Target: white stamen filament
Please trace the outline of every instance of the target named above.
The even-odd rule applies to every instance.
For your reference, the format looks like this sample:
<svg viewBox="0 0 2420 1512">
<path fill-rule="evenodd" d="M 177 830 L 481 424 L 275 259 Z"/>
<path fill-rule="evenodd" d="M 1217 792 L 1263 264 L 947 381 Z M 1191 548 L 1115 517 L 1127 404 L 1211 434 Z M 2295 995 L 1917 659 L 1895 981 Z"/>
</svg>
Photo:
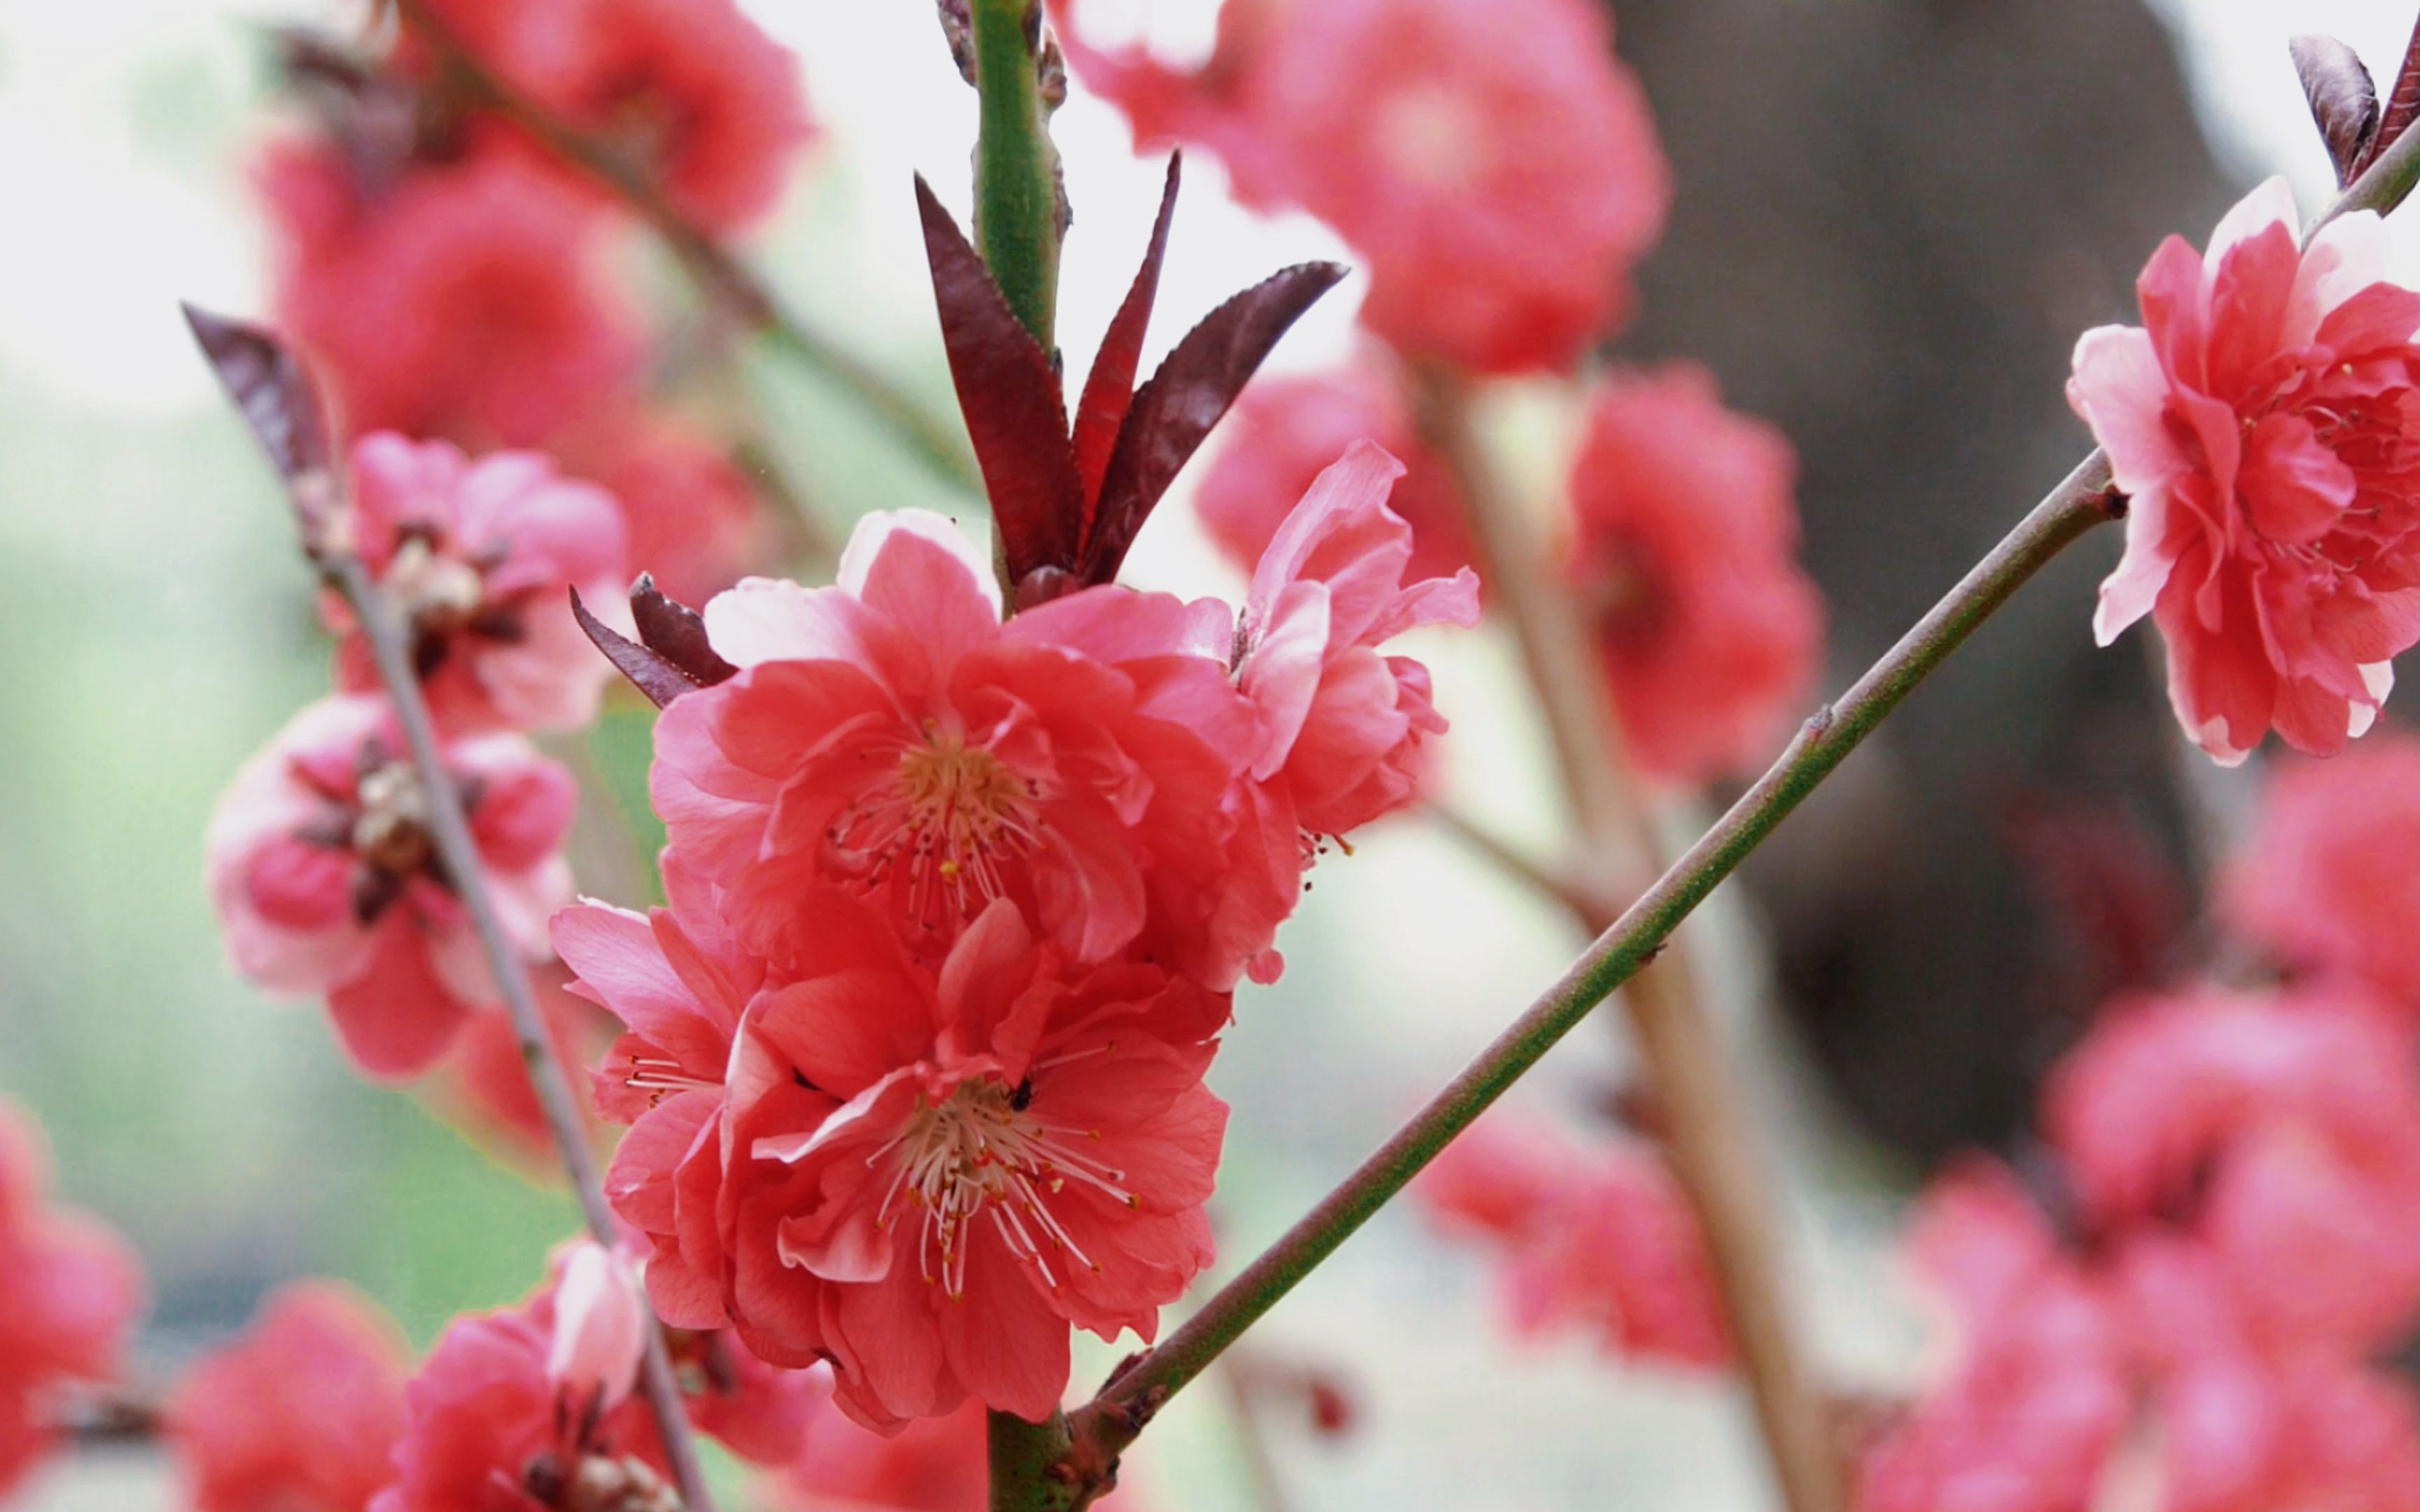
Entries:
<svg viewBox="0 0 2420 1512">
<path fill-rule="evenodd" d="M 1049 1290 L 1062 1285 L 1047 1257 L 1059 1250 L 1094 1272 L 1100 1268 L 1075 1241 L 1048 1200 L 1073 1180 L 1131 1209 L 1139 1199 L 1124 1186 L 1125 1173 L 1077 1152 L 1070 1139 L 1099 1139 L 1098 1133 L 1047 1124 L 1025 1112 L 1012 1088 L 996 1079 L 964 1084 L 939 1103 L 920 1103 L 895 1136 L 866 1158 L 870 1168 L 890 1158 L 898 1165 L 876 1212 L 876 1231 L 887 1231 L 901 1197 L 923 1211 L 917 1243 L 921 1275 L 954 1300 L 964 1297 L 973 1220 L 986 1214 L 1012 1256 L 1034 1265 Z"/>
<path fill-rule="evenodd" d="M 875 883 L 885 882 L 902 863 L 908 868 L 908 903 L 911 917 L 929 925 L 939 924 L 944 910 L 964 918 L 1002 894 L 1008 885 L 1003 866 L 1047 845 L 1034 812 L 1032 788 L 990 751 L 942 733 L 928 721 L 922 740 L 896 741 L 896 766 L 834 818 L 826 838 L 834 854 Z"/>
</svg>

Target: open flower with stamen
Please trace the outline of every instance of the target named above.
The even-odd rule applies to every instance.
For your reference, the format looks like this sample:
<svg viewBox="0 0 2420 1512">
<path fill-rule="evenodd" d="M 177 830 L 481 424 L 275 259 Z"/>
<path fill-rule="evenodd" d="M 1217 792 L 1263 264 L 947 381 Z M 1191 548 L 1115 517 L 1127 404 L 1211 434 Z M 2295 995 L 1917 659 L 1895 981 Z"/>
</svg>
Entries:
<svg viewBox="0 0 2420 1512">
<path fill-rule="evenodd" d="M 733 1065 L 725 1204 L 733 1319 L 750 1347 L 779 1364 L 834 1363 L 837 1400 L 852 1417 L 876 1429 L 950 1412 L 970 1396 L 1036 1421 L 1057 1407 L 1068 1378 L 1070 1324 L 1113 1338 L 1124 1328 L 1152 1338 L 1158 1313 L 1212 1257 L 1206 1217 L 1227 1107 L 1201 1085 L 1229 1008 L 1227 999 L 1152 966 L 1122 964 L 1071 971 L 1005 900 L 989 905 L 933 975 L 915 964 L 863 906 L 830 891 L 801 906 L 821 942 L 818 967 L 751 1008 Z"/>
<path fill-rule="evenodd" d="M 240 774 L 218 808 L 207 841 L 209 889 L 239 971 L 272 992 L 324 994 L 348 1055 L 370 1076 L 399 1080 L 419 1073 L 443 1056 L 467 1013 L 501 1003 L 470 918 L 437 853 L 429 826 L 428 797 L 385 699 L 361 695 L 322 700 L 301 712 Z M 518 735 L 493 734 L 452 742 L 444 750 L 507 934 L 535 961 L 544 958 L 545 918 L 570 896 L 569 870 L 560 851 L 575 804 L 572 779 Z"/>
<path fill-rule="evenodd" d="M 527 730 L 576 729 L 594 720 L 610 667 L 597 657 L 569 611 L 566 588 L 611 610 L 627 581 L 624 522 L 614 498 L 591 485 L 562 478 L 542 453 L 502 453 L 472 461 L 447 441 L 416 442 L 384 431 L 357 441 L 350 455 L 355 545 L 411 630 L 412 658 L 432 711 L 447 730 L 463 734 L 501 726 Z M 367 641 L 349 607 L 332 593 L 323 612 L 344 638 L 337 656 L 337 682 L 346 691 L 375 691 L 381 682 Z"/>
<path fill-rule="evenodd" d="M 695 871 L 718 896 L 738 939 L 756 954 L 780 956 L 801 885 L 830 883 L 871 900 L 918 954 L 934 959 L 994 900 L 1011 899 L 1074 958 L 1091 963 L 1118 955 L 1136 941 L 1158 895 L 1210 898 L 1191 912 L 1208 918 L 1232 872 L 1222 853 L 1236 825 L 1227 806 L 1248 725 L 1221 659 L 1162 641 L 1133 645 L 1122 658 L 1093 655 L 1052 638 L 1060 619 L 1023 614 L 1004 625 L 993 573 L 957 529 L 939 517 L 912 511 L 869 517 L 854 534 L 832 589 L 752 579 L 707 603 L 704 620 L 716 652 L 743 670 L 735 678 L 678 699 L 659 720 L 653 790 L 676 864 Z M 1213 939 L 1205 928 L 1161 942 L 1161 959 L 1219 989 L 1230 985 L 1276 928 L 1274 917 L 1242 943 Z M 1109 594 L 1121 603 L 1143 596 L 1104 587 L 1068 596 L 1073 616 Z"/>
</svg>

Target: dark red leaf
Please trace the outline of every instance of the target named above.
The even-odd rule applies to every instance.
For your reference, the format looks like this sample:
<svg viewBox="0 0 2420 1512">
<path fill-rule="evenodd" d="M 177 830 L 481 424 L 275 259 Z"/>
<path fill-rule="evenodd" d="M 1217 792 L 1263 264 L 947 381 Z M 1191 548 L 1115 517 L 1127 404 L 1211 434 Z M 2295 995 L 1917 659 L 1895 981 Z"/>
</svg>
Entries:
<svg viewBox="0 0 2420 1512">
<path fill-rule="evenodd" d="M 1179 343 L 1149 381 L 1137 392 L 1110 457 L 1078 566 L 1078 577 L 1089 585 L 1110 581 L 1148 514 L 1284 332 L 1306 309 L 1346 274 L 1342 266 L 1322 262 L 1292 267 L 1229 299 Z"/>
<path fill-rule="evenodd" d="M 1057 368 L 1010 308 L 991 274 L 920 176 L 916 191 L 945 346 L 955 388 L 985 485 L 1004 561 L 1013 581 L 1039 565 L 1073 565 L 1084 507 Z"/>
<path fill-rule="evenodd" d="M 578 624 L 590 640 L 623 674 L 659 708 L 702 686 L 665 656 L 619 634 L 587 610 L 576 588 L 570 590 L 571 608 Z"/>
<path fill-rule="evenodd" d="M 277 470 L 289 484 L 311 473 L 327 474 L 331 469 L 331 452 L 317 393 L 300 361 L 275 334 L 264 327 L 219 316 L 187 303 L 179 306 L 207 360 L 245 417 Z"/>
<path fill-rule="evenodd" d="M 1073 449 L 1087 504 L 1096 502 L 1120 428 L 1131 405 L 1136 372 L 1155 298 L 1179 186 L 1182 154 L 1171 154 L 1161 203 L 1143 261 L 1094 360 L 1074 419 Z M 1088 507 L 1082 532 L 1088 537 L 1095 522 Z"/>
<path fill-rule="evenodd" d="M 643 574 L 631 589 L 630 603 L 635 625 L 643 645 L 668 662 L 695 686 L 712 686 L 737 674 L 739 669 L 717 653 L 708 640 L 701 614 L 661 593 L 649 575 Z"/>
<path fill-rule="evenodd" d="M 2420 116 L 2420 22 L 2416 22 L 2414 31 L 2385 106 L 2380 125 L 2356 163 L 2356 173 L 2384 153 Z"/>
<path fill-rule="evenodd" d="M 2288 44 L 2310 110 L 2336 172 L 2339 187 L 2350 183 L 2370 143 L 2381 126 L 2380 108 L 2372 78 L 2351 47 L 2327 36 L 2308 35 L 2294 37 Z"/>
</svg>

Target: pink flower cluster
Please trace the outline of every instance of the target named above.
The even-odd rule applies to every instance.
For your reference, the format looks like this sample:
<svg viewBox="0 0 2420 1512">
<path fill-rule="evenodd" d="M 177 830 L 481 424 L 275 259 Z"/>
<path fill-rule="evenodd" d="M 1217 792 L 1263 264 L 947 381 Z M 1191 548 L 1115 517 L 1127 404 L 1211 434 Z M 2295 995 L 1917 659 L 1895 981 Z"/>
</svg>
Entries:
<svg viewBox="0 0 2420 1512">
<path fill-rule="evenodd" d="M 1405 582 L 1411 532 L 1385 502 L 1401 464 L 1364 443 L 1323 472 L 1276 534 L 1242 609 L 1109 586 L 1084 589 L 1005 619 L 992 568 L 947 520 L 910 511 L 862 522 L 830 589 L 752 579 L 706 605 L 703 629 L 732 675 L 672 701 L 659 721 L 653 793 L 670 835 L 662 864 L 670 905 L 645 917 L 592 903 L 557 917 L 553 943 L 590 995 L 630 1027 L 597 1078 L 600 1106 L 632 1124 L 608 1179 L 616 1211 L 648 1238 L 647 1288 L 660 1316 L 677 1329 L 732 1329 L 762 1359 L 792 1367 L 830 1361 L 840 1408 L 884 1432 L 980 1401 L 1038 1421 L 1058 1406 L 1069 1372 L 1069 1327 L 1152 1336 L 1157 1314 L 1212 1257 L 1205 1216 L 1227 1111 L 1202 1085 L 1238 979 L 1276 975 L 1275 935 L 1317 847 L 1412 797 L 1423 742 L 1442 729 L 1421 665 L 1380 649 L 1403 629 L 1476 617 L 1474 576 Z"/>
<path fill-rule="evenodd" d="M 721 442 L 648 393 L 649 331 L 616 265 L 633 218 L 599 183 L 563 161 L 463 81 L 442 52 L 406 24 L 390 57 L 297 66 L 318 109 L 314 130 L 276 140 L 263 153 L 256 174 L 277 243 L 276 314 L 329 384 L 346 430 L 448 440 L 473 450 L 542 446 L 570 471 L 612 487 L 635 557 L 677 591 L 696 592 L 730 579 L 754 534 L 754 496 Z M 810 132 L 792 59 L 727 0 L 459 0 L 428 8 L 456 41 L 522 98 L 635 172 L 706 232 L 734 232 L 764 217 Z"/>
<path fill-rule="evenodd" d="M 2357 757 L 2289 770 L 2274 780 L 2257 842 L 2230 867 L 2226 912 L 2295 971 L 2285 983 L 2256 989 L 2196 985 L 2114 1005 L 2050 1082 L 2041 1113 L 2046 1156 L 2027 1168 L 2055 1198 L 2042 1205 L 2002 1167 L 1979 1163 L 1943 1180 L 1929 1198 L 1916 1256 L 1947 1296 L 1963 1342 L 1953 1372 L 1867 1455 L 1867 1504 L 1876 1508 L 2071 1509 L 2132 1473 L 2178 1512 L 2260 1512 L 2289 1505 L 2394 1512 L 2420 1504 L 2420 1393 L 2374 1363 L 2420 1333 L 2420 1078 L 2409 1000 L 2397 995 L 2407 922 L 2384 901 L 2354 908 L 2348 901 L 2403 866 L 2398 838 L 2420 820 L 2420 742 L 2381 734 Z"/>
<path fill-rule="evenodd" d="M 411 1080 L 453 1057 L 455 1100 L 471 1124 L 528 1141 L 536 1114 L 489 965 L 436 843 L 428 795 L 352 609 L 331 590 L 321 608 L 337 642 L 334 695 L 301 711 L 239 775 L 217 810 L 207 842 L 209 886 L 239 971 L 271 991 L 325 997 L 346 1052 L 364 1072 L 381 1080 Z M 573 818 L 575 782 L 523 733 L 574 730 L 594 722 L 610 670 L 582 635 L 568 608 L 574 590 L 618 615 L 628 562 L 625 525 L 613 498 L 593 486 L 564 479 L 542 454 L 499 452 L 473 461 L 446 440 L 416 442 L 384 431 L 356 442 L 346 468 L 346 533 L 406 635 L 405 651 L 433 717 L 505 932 L 534 971 L 550 960 L 545 919 L 573 897 L 563 848 Z M 599 1030 L 587 1005 L 545 994 L 560 1038 L 584 1060 Z"/>
<path fill-rule="evenodd" d="M 6 1498 L 55 1444 L 67 1392 L 114 1380 L 119 1373 L 121 1349 L 145 1299 L 141 1270 L 120 1239 L 85 1215 L 50 1206 L 47 1152 L 36 1128 L 0 1100 L 0 1273 L 7 1277 L 6 1300 L 0 1300 L 0 1498 Z"/>
</svg>

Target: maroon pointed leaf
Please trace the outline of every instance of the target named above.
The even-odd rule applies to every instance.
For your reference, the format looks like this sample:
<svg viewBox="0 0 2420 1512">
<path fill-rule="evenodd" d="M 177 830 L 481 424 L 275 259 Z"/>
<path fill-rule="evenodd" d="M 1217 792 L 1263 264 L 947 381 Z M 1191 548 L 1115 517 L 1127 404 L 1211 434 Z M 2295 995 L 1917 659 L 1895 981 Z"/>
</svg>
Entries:
<svg viewBox="0 0 2420 1512">
<path fill-rule="evenodd" d="M 1078 576 L 1087 584 L 1109 582 L 1148 514 L 1287 329 L 1347 271 L 1339 265 L 1322 262 L 1291 267 L 1230 299 L 1187 333 L 1136 395 L 1121 429 L 1101 486 L 1093 529 L 1084 543 Z"/>
<path fill-rule="evenodd" d="M 660 709 L 701 686 L 662 655 L 623 636 L 588 611 L 576 587 L 569 590 L 572 612 L 581 628 L 613 666 Z"/>
<path fill-rule="evenodd" d="M 179 306 L 203 353 L 284 479 L 289 484 L 314 473 L 327 475 L 331 469 L 331 450 L 316 391 L 299 359 L 273 332 L 263 327 L 210 314 L 186 302 Z"/>
<path fill-rule="evenodd" d="M 2356 173 L 2383 154 L 2420 116 L 2420 22 L 2415 22 L 2414 31 L 2386 102 L 2380 124 L 2355 165 Z"/>
<path fill-rule="evenodd" d="M 1167 169 L 1163 195 L 1143 261 L 1096 354 L 1078 403 L 1073 428 L 1073 450 L 1088 505 L 1096 503 L 1119 430 L 1132 403 L 1135 378 L 1162 266 L 1180 179 L 1181 153 L 1171 153 Z M 1088 507 L 1083 533 L 1089 537 L 1094 526 L 1093 510 Z"/>
<path fill-rule="evenodd" d="M 1073 565 L 1085 499 L 1073 454 L 1058 369 L 1010 307 L 985 264 L 919 176 L 916 191 L 944 340 L 954 382 L 986 487 L 1003 558 L 1012 582 L 1039 565 Z"/>
<path fill-rule="evenodd" d="M 2310 109 L 2336 173 L 2339 187 L 2351 183 L 2366 150 L 2381 128 L 2381 112 L 2373 80 L 2351 47 L 2335 39 L 2315 34 L 2293 37 L 2288 45 Z"/>
<path fill-rule="evenodd" d="M 739 669 L 714 650 L 707 637 L 702 615 L 660 592 L 649 574 L 642 574 L 630 592 L 630 606 L 641 643 L 675 667 L 692 683 L 701 687 L 715 685 L 737 675 Z"/>
</svg>

